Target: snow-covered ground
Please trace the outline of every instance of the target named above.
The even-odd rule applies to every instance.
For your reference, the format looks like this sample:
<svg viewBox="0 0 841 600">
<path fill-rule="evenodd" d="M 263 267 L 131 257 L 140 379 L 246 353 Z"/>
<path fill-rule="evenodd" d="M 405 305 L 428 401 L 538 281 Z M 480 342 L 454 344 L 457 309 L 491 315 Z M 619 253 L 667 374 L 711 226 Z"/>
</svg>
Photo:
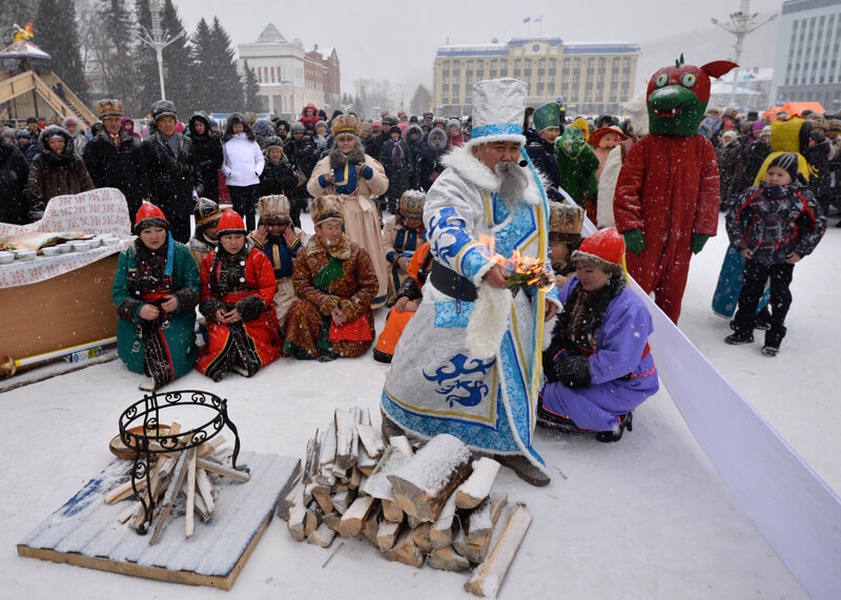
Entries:
<svg viewBox="0 0 841 600">
<path fill-rule="evenodd" d="M 742 511 L 696 443 L 665 389 L 635 412 L 634 429 L 617 444 L 601 444 L 588 437 L 538 431 L 535 444 L 552 469 L 553 481 L 547 488 L 532 488 L 503 468 L 494 488 L 527 505 L 534 521 L 500 591 L 500 598 L 807 598 L 807 594 Z M 472 597 L 461 589 L 466 576 L 388 562 L 363 540 L 336 540 L 328 550 L 291 540 L 281 520 L 274 519 L 230 592 L 153 581 L 18 557 L 14 546 L 112 460 L 107 443 L 116 433 L 120 411 L 143 396 L 136 387 L 141 378 L 115 360 L 0 393 L 3 426 L 0 438 L 0 581 L 3 598 L 181 598 L 307 599 L 312 598 L 420 599 Z M 710 301 L 726 246 L 723 222 L 719 234 L 693 262 L 680 325 L 691 341 L 836 492 L 841 491 L 841 405 L 837 401 L 838 351 L 840 330 L 838 260 L 841 250 L 841 231 L 831 226 L 817 252 L 796 266 L 793 285 L 794 303 L 787 322 L 789 333 L 777 358 L 762 357 L 760 345 L 732 347 L 723 343 L 729 323 L 711 314 Z M 385 370 L 368 356 L 325 363 L 279 360 L 249 380 L 233 374 L 216 384 L 194 372 L 172 384 L 171 389 L 203 389 L 225 397 L 245 450 L 301 457 L 314 430 L 325 427 L 335 407 L 366 406 L 376 413 Z"/>
</svg>

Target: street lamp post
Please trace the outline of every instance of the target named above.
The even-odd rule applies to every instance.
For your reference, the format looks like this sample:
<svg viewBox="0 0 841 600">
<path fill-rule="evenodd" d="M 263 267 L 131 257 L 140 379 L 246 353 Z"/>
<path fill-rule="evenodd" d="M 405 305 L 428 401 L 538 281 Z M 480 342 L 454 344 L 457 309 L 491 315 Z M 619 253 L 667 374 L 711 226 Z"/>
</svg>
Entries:
<svg viewBox="0 0 841 600">
<path fill-rule="evenodd" d="M 184 30 L 171 39 L 168 32 L 161 30 L 160 16 L 161 8 L 161 0 L 149 0 L 152 27 L 150 32 L 143 28 L 143 35 L 137 35 L 138 39 L 143 43 L 151 47 L 155 50 L 159 76 L 160 94 L 162 100 L 166 99 L 165 94 L 163 61 L 162 50 L 173 43 L 185 34 Z"/>
<path fill-rule="evenodd" d="M 719 26 L 735 36 L 736 40 L 734 48 L 735 53 L 734 62 L 738 65 L 734 71 L 733 82 L 731 89 L 730 106 L 735 105 L 736 85 L 738 81 L 739 63 L 743 47 L 744 38 L 750 33 L 763 26 L 777 17 L 779 13 L 774 13 L 759 23 L 756 22 L 757 13 L 750 14 L 750 0 L 741 0 L 739 11 L 729 15 L 730 23 L 723 23 L 714 18 L 711 19 L 711 23 Z"/>
</svg>

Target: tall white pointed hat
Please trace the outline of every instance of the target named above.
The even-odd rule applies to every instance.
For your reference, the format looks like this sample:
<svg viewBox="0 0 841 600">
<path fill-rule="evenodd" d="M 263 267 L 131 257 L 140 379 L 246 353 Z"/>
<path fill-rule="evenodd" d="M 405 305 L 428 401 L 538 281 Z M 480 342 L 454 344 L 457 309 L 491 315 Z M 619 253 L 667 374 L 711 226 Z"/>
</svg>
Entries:
<svg viewBox="0 0 841 600">
<path fill-rule="evenodd" d="M 471 139 L 468 145 L 473 145 L 497 141 L 515 141 L 525 145 L 526 140 L 523 134 L 523 124 L 527 93 L 527 83 L 511 78 L 478 81 L 473 91 L 473 103 Z"/>
</svg>

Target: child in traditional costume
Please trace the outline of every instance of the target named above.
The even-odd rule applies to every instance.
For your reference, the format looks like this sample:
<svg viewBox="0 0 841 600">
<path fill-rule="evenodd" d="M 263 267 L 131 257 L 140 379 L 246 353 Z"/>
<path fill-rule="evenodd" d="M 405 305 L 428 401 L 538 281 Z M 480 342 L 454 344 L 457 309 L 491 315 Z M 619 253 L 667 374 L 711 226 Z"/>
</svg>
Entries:
<svg viewBox="0 0 841 600">
<path fill-rule="evenodd" d="M 307 242 L 307 237 L 301 229 L 293 226 L 290 213 L 291 209 L 289 200 L 284 195 L 270 195 L 259 198 L 257 207 L 258 217 L 258 228 L 249 237 L 254 246 L 264 253 L 271 262 L 277 282 L 277 291 L 273 302 L 278 322 L 283 330 L 286 315 L 291 305 L 296 300 L 292 278 L 295 258 Z"/>
<path fill-rule="evenodd" d="M 409 262 L 417 248 L 425 241 L 425 230 L 423 224 L 423 209 L 426 193 L 415 190 L 407 190 L 401 196 L 397 213 L 386 221 L 382 234 L 385 257 L 390 266 L 389 293 L 388 306 L 393 305 L 396 299 L 397 292 L 407 275 L 407 269 Z"/>
</svg>

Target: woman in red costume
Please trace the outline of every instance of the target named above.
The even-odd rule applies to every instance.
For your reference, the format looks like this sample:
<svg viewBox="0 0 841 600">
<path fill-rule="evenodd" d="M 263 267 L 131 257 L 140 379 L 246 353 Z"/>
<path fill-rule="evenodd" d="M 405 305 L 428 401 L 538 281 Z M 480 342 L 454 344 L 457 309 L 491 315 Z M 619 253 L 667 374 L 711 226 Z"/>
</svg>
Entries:
<svg viewBox="0 0 841 600">
<path fill-rule="evenodd" d="M 218 224 L 218 247 L 205 257 L 201 264 L 202 287 L 200 297 L 200 310 L 208 322 L 208 342 L 202 349 L 195 366 L 198 371 L 218 382 L 231 369 L 246 377 L 252 376 L 262 367 L 278 358 L 281 354 L 282 342 L 272 303 L 277 287 L 271 263 L 261 251 L 248 244 L 246 238 L 247 231 L 241 216 L 229 208 L 222 214 Z"/>
</svg>

